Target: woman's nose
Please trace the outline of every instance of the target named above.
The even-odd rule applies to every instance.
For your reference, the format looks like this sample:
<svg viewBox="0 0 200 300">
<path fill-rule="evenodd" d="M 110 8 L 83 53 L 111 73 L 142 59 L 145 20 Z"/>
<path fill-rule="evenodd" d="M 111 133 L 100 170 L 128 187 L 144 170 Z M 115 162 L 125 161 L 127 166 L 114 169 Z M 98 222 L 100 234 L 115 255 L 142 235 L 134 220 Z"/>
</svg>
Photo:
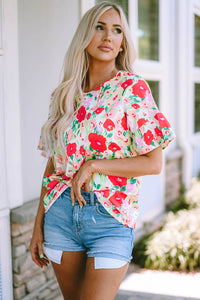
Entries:
<svg viewBox="0 0 200 300">
<path fill-rule="evenodd" d="M 105 32 L 103 38 L 104 41 L 111 41 L 112 39 L 111 32 L 109 30 L 105 30 Z"/>
</svg>

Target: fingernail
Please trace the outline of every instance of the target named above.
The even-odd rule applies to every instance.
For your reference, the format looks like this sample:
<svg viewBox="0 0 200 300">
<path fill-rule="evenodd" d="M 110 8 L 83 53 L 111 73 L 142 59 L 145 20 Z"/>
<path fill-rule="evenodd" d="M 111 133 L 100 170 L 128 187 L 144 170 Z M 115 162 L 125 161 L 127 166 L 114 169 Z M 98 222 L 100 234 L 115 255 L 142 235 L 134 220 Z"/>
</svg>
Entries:
<svg viewBox="0 0 200 300">
<path fill-rule="evenodd" d="M 76 204 L 72 203 L 72 207 L 73 206 Z"/>
<path fill-rule="evenodd" d="M 44 258 L 44 255 L 42 254 L 40 254 L 40 258 Z"/>
</svg>

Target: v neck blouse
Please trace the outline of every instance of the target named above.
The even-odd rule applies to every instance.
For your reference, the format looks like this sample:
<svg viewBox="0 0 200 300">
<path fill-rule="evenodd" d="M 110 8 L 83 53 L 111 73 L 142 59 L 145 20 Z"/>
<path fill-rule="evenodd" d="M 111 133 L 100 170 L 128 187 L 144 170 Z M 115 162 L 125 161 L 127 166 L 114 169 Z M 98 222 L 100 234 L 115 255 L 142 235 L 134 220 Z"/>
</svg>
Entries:
<svg viewBox="0 0 200 300">
<path fill-rule="evenodd" d="M 131 74 L 125 71 L 119 71 L 114 78 L 106 81 L 93 91 L 83 93 L 83 99 L 78 96 L 75 99 L 75 104 L 78 109 L 74 116 L 73 122 L 64 134 L 64 140 L 66 148 L 67 163 L 66 167 L 62 164 L 63 158 L 55 146 L 54 155 L 54 161 L 55 169 L 53 173 L 43 177 L 43 186 L 49 190 L 44 197 L 44 201 L 45 212 L 49 209 L 60 195 L 71 185 L 71 181 L 83 163 L 88 160 L 93 159 L 120 159 L 128 157 L 133 157 L 147 153 L 160 146 L 164 149 L 176 137 L 168 121 L 158 109 L 155 103 L 148 85 L 139 75 Z M 94 173 L 90 180 L 89 186 L 90 190 L 95 193 L 99 201 L 110 214 L 120 222 L 128 227 L 135 228 L 136 220 L 139 211 L 138 200 L 142 177 L 136 177 L 130 178 Z M 42 154 L 45 155 L 45 147 L 40 139 L 38 149 L 42 150 Z"/>
</svg>

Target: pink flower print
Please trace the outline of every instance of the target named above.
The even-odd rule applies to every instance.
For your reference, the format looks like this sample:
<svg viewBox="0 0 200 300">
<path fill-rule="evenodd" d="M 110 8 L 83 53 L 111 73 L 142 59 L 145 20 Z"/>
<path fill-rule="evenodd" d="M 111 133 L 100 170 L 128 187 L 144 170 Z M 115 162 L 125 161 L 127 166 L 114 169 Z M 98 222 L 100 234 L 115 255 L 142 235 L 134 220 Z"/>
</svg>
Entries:
<svg viewBox="0 0 200 300">
<path fill-rule="evenodd" d="M 57 153 L 56 160 L 59 164 L 62 164 L 63 163 L 63 159 L 62 155 L 58 154 Z"/>
<path fill-rule="evenodd" d="M 123 139 L 123 131 L 119 129 L 115 131 L 115 139 L 120 139 L 118 138 Z"/>
<path fill-rule="evenodd" d="M 69 129 L 67 132 L 67 140 L 70 141 L 72 137 L 72 129 Z"/>
<path fill-rule="evenodd" d="M 90 121 L 89 124 L 92 129 L 96 127 L 96 122 L 94 120 L 94 119 Z"/>
</svg>

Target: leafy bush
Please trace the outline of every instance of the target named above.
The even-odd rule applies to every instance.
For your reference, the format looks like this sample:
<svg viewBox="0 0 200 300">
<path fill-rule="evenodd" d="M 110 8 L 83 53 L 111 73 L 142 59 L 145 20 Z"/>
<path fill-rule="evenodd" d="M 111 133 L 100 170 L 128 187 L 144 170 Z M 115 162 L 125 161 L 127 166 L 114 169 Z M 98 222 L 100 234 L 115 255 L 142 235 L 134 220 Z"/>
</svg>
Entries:
<svg viewBox="0 0 200 300">
<path fill-rule="evenodd" d="M 169 212 L 162 228 L 158 231 L 150 235 L 144 237 L 135 245 L 133 253 L 134 261 L 136 263 L 143 267 L 156 269 L 171 270 L 192 270 L 200 268 L 200 181 L 193 179 L 190 190 L 185 193 L 184 200 L 185 205 L 189 210 L 183 209 L 175 213 L 173 212 Z"/>
</svg>

